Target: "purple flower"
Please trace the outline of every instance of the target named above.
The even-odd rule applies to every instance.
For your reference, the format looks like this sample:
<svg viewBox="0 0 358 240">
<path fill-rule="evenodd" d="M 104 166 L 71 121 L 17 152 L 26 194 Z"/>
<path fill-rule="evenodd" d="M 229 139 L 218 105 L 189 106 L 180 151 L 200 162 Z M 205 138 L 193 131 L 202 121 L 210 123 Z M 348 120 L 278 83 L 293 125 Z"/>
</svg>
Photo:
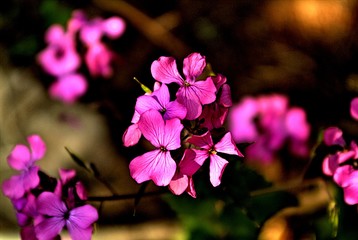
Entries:
<svg viewBox="0 0 358 240">
<path fill-rule="evenodd" d="M 36 135 L 32 135 L 27 138 L 30 147 L 28 147 L 22 144 L 19 144 L 14 147 L 7 159 L 9 166 L 16 170 L 21 171 L 19 175 L 15 175 L 6 180 L 2 184 L 2 188 L 4 195 L 11 199 L 17 199 L 23 197 L 26 192 L 38 186 L 40 179 L 38 175 L 39 167 L 35 166 L 35 162 L 41 159 L 44 155 L 46 151 L 46 147 L 43 141 L 40 136 Z"/>
<path fill-rule="evenodd" d="M 36 235 L 39 240 L 46 239 L 51 239 L 57 236 L 62 230 L 65 226 L 68 230 L 70 235 L 73 240 L 87 240 L 91 239 L 93 228 L 93 223 L 98 220 L 98 215 L 97 211 L 93 206 L 89 205 L 85 205 L 70 209 L 66 205 L 57 195 L 51 192 L 44 192 L 39 195 L 36 202 L 38 213 L 44 216 L 35 226 Z"/>
<path fill-rule="evenodd" d="M 186 119 L 192 120 L 200 116 L 202 109 L 202 105 L 212 103 L 216 98 L 216 88 L 211 77 L 209 77 L 205 80 L 201 81 L 197 81 L 197 78 L 202 74 L 206 64 L 205 58 L 198 53 L 193 53 L 184 59 L 183 71 L 185 79 L 182 78 L 177 69 L 175 58 L 169 57 L 161 57 L 152 63 L 151 68 L 152 76 L 158 81 L 167 84 L 174 82 L 180 86 L 176 94 L 178 102 L 182 104 L 186 107 L 187 111 Z"/>
<path fill-rule="evenodd" d="M 200 136 L 193 135 L 192 137 L 187 140 L 187 142 L 195 145 L 198 149 L 191 149 L 195 154 L 190 154 L 197 165 L 202 166 L 204 162 L 207 158 L 210 158 L 210 181 L 214 187 L 220 185 L 223 172 L 228 163 L 228 161 L 221 157 L 217 154 L 218 152 L 232 155 L 243 156 L 234 143 L 230 132 L 226 133 L 223 137 L 218 143 L 214 144 L 211 135 L 209 131 L 204 134 Z"/>
<path fill-rule="evenodd" d="M 170 150 L 178 149 L 181 145 L 181 141 L 180 136 L 183 126 L 178 118 L 171 119 L 165 121 L 159 112 L 155 110 L 149 110 L 141 115 L 138 126 L 143 135 L 156 149 L 135 158 L 131 161 L 129 167 L 131 176 L 139 183 L 152 179 L 157 186 L 165 186 L 169 184 L 175 173 L 176 169 L 176 163 L 170 155 Z"/>
<path fill-rule="evenodd" d="M 177 101 L 170 101 L 170 95 L 169 90 L 166 84 L 162 84 L 157 90 L 153 91 L 151 95 L 145 95 L 138 97 L 136 104 L 135 109 L 138 114 L 141 114 L 149 110 L 153 109 L 159 111 L 163 115 L 163 119 L 166 120 L 174 118 L 184 119 L 187 112 L 185 107 Z"/>
<path fill-rule="evenodd" d="M 106 78 L 110 77 L 113 73 L 111 65 L 111 62 L 115 56 L 113 52 L 108 49 L 103 43 L 99 42 L 89 46 L 87 51 L 85 54 L 85 61 L 89 71 L 92 76 L 97 77 L 101 77 L 101 76 Z"/>
<path fill-rule="evenodd" d="M 346 144 L 344 139 L 343 138 L 343 134 L 342 130 L 336 127 L 330 127 L 326 129 L 325 128 L 323 135 L 324 133 L 323 140 L 325 144 L 325 145 L 330 146 L 335 145 L 339 145 L 343 147 Z"/>
</svg>

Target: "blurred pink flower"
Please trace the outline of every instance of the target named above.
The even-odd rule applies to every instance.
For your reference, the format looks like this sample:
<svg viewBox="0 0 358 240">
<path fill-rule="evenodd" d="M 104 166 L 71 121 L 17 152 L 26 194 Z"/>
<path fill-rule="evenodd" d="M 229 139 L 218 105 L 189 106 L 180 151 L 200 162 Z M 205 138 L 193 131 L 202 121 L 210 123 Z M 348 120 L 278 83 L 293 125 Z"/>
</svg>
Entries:
<svg viewBox="0 0 358 240">
<path fill-rule="evenodd" d="M 73 34 L 66 33 L 63 28 L 59 25 L 53 25 L 46 31 L 45 39 L 48 44 L 48 46 L 38 54 L 37 59 L 39 63 L 47 73 L 57 77 L 74 71 L 80 66 L 80 58 L 76 50 L 74 36 Z"/>
<path fill-rule="evenodd" d="M 70 104 L 75 102 L 79 98 L 83 95 L 84 95 L 87 89 L 87 84 L 88 86 L 86 79 L 80 74 L 74 73 L 72 74 L 64 75 L 59 78 L 50 86 L 49 91 L 50 95 L 54 98 Z"/>
<path fill-rule="evenodd" d="M 309 153 L 308 143 L 310 132 L 310 126 L 307 121 L 305 111 L 297 107 L 289 107 L 287 96 L 277 94 L 265 95 L 257 97 L 247 97 L 242 99 L 240 103 L 234 105 L 229 115 L 229 127 L 236 143 L 253 143 L 246 148 L 246 157 L 251 160 L 258 160 L 264 162 L 271 162 L 274 158 L 276 154 L 286 146 L 293 155 L 300 157 L 307 157 Z"/>
</svg>

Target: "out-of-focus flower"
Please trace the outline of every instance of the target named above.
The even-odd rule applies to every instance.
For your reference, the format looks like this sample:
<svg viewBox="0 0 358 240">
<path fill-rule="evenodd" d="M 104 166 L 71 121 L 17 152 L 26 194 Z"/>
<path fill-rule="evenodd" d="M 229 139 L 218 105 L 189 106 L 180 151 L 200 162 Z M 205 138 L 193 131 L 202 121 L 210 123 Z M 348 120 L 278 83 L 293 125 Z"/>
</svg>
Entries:
<svg viewBox="0 0 358 240">
<path fill-rule="evenodd" d="M 66 103 L 73 103 L 85 93 L 89 84 L 87 82 L 83 75 L 75 73 L 71 74 L 65 75 L 58 78 L 56 81 L 52 83 L 49 89 L 49 94 L 54 98 Z"/>
<path fill-rule="evenodd" d="M 38 175 L 39 167 L 35 166 L 35 162 L 41 159 L 44 155 L 46 151 L 46 147 L 43 141 L 40 136 L 36 135 L 32 135 L 27 138 L 30 147 L 25 146 L 27 145 L 20 144 L 16 145 L 9 155 L 7 159 L 9 166 L 16 170 L 21 171 L 19 175 L 13 176 L 6 180 L 2 184 L 2 188 L 4 195 L 11 199 L 18 199 L 24 196 L 25 193 L 31 189 L 35 188 L 39 184 L 40 180 Z"/>
<path fill-rule="evenodd" d="M 246 157 L 251 160 L 258 160 L 264 162 L 271 162 L 275 157 L 277 153 L 287 146 L 291 154 L 300 157 L 307 157 L 309 153 L 308 143 L 310 132 L 310 126 L 306 119 L 306 115 L 303 109 L 296 107 L 289 107 L 287 97 L 282 95 L 274 94 L 260 96 L 256 98 L 252 97 L 246 97 L 239 103 L 233 107 L 229 117 L 229 128 L 233 135 L 235 142 L 240 143 L 252 143 L 246 150 Z"/>
<path fill-rule="evenodd" d="M 40 52 L 37 57 L 38 61 L 45 71 L 50 74 L 57 77 L 77 70 L 81 63 L 80 58 L 76 50 L 75 41 L 75 35 L 71 34 L 65 32 L 62 26 L 58 25 L 53 25 L 46 31 L 45 39 L 48 45 L 45 49 Z"/>
</svg>

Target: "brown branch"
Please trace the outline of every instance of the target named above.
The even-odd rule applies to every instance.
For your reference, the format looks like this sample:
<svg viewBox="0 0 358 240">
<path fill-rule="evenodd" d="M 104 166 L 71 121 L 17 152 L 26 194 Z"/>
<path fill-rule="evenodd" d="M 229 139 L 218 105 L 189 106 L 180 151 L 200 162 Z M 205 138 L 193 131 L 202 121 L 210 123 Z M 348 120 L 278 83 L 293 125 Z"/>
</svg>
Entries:
<svg viewBox="0 0 358 240">
<path fill-rule="evenodd" d="M 124 1 L 120 0 L 93 0 L 94 4 L 101 8 L 101 9 L 115 13 L 119 15 L 125 19 L 137 29 L 149 40 L 155 45 L 164 49 L 170 53 L 175 57 L 182 58 L 189 54 L 192 51 L 184 43 L 177 38 L 171 33 L 170 34 L 169 28 L 172 28 L 177 25 L 178 20 L 178 16 L 174 14 L 166 14 L 156 20 L 151 18 L 136 8 Z"/>
</svg>

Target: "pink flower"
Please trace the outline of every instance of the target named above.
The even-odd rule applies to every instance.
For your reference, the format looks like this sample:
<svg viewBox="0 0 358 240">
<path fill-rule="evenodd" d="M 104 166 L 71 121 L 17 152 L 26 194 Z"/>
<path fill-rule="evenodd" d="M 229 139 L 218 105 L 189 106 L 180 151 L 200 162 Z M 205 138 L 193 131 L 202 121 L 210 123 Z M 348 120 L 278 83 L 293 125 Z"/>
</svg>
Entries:
<svg viewBox="0 0 358 240">
<path fill-rule="evenodd" d="M 52 84 L 49 89 L 49 92 L 52 97 L 66 103 L 70 104 L 75 102 L 79 98 L 84 95 L 87 89 L 88 85 L 87 81 L 86 80 L 81 74 L 74 73 L 62 76 L 53 83 Z"/>
<path fill-rule="evenodd" d="M 169 90 L 166 84 L 162 84 L 157 90 L 153 91 L 151 95 L 145 95 L 138 97 L 135 108 L 136 112 L 140 114 L 152 109 L 159 111 L 163 115 L 163 119 L 166 120 L 174 118 L 184 119 L 187 112 L 185 107 L 176 100 L 170 102 L 170 95 Z"/>
<path fill-rule="evenodd" d="M 186 149 L 183 156 L 181 161 L 179 162 L 177 170 L 169 185 L 169 190 L 170 188 L 171 192 L 177 195 L 181 195 L 185 190 L 191 197 L 196 198 L 196 193 L 192 176 L 193 176 L 201 166 L 202 165 L 198 164 L 195 160 L 196 154 L 192 149 Z"/>
<path fill-rule="evenodd" d="M 107 78 L 111 76 L 113 73 L 112 67 L 111 66 L 111 62 L 115 56 L 113 52 L 108 49 L 103 43 L 98 42 L 98 43 L 90 45 L 88 48 L 87 52 L 85 54 L 85 61 L 90 73 L 93 77 L 103 77 Z"/>
<path fill-rule="evenodd" d="M 214 128 L 218 128 L 222 127 L 227 116 L 229 109 L 232 105 L 231 93 L 230 86 L 226 82 L 226 77 L 220 74 L 212 78 L 217 89 L 218 89 L 218 93 L 216 99 L 213 103 L 204 106 L 200 119 L 204 119 L 202 126 L 208 128 L 206 129 L 211 130 Z"/>
<path fill-rule="evenodd" d="M 38 61 L 45 71 L 54 76 L 59 76 L 75 71 L 80 65 L 80 58 L 77 53 L 75 47 L 75 40 L 73 34 L 65 33 L 63 28 L 59 25 L 52 25 L 47 31 L 45 37 L 46 40 L 49 45 L 43 50 L 39 53 L 37 57 Z"/>
<path fill-rule="evenodd" d="M 287 146 L 290 153 L 295 156 L 302 157 L 307 157 L 309 153 L 308 143 L 310 132 L 310 126 L 306 119 L 306 114 L 303 109 L 296 107 L 289 107 L 287 97 L 282 95 L 275 94 L 260 96 L 256 98 L 250 97 L 246 97 L 238 104 L 234 106 L 229 116 L 229 128 L 233 135 L 235 142 L 240 143 L 247 142 L 252 144 L 245 149 L 246 155 L 249 160 L 257 160 L 268 163 L 274 160 L 277 153 Z"/>
<path fill-rule="evenodd" d="M 335 145 L 339 145 L 343 147 L 346 144 L 344 139 L 343 138 L 343 133 L 340 128 L 334 127 L 330 127 L 326 129 L 325 128 L 323 135 L 324 133 L 323 140 L 325 144 L 325 145 L 330 146 Z"/>
<path fill-rule="evenodd" d="M 142 114 L 138 123 L 138 126 L 143 135 L 156 149 L 135 158 L 131 161 L 129 167 L 131 176 L 139 183 L 152 179 L 157 186 L 165 186 L 169 184 L 175 173 L 176 169 L 176 164 L 170 154 L 170 150 L 178 149 L 181 145 L 180 133 L 183 128 L 183 126 L 178 118 L 171 119 L 165 121 L 159 112 L 155 110 L 149 110 Z"/>
<path fill-rule="evenodd" d="M 358 120 L 358 97 L 356 98 L 355 98 L 351 101 L 350 108 L 350 112 L 352 117 L 356 120 Z"/>
<path fill-rule="evenodd" d="M 202 166 L 204 162 L 207 158 L 210 158 L 210 181 L 214 187 L 218 186 L 221 182 L 221 178 L 224 170 L 228 163 L 228 161 L 218 155 L 217 153 L 223 153 L 240 156 L 241 157 L 243 156 L 234 143 L 230 132 L 226 133 L 223 137 L 218 143 L 214 144 L 211 136 L 210 132 L 206 132 L 206 133 L 200 136 L 193 135 L 192 137 L 187 140 L 187 142 L 195 145 L 199 149 L 191 149 L 196 154 L 191 154 L 194 161 L 196 162 L 198 166 Z"/>
<path fill-rule="evenodd" d="M 51 239 L 57 236 L 62 230 L 65 226 L 68 230 L 72 240 L 90 240 L 92 235 L 93 228 L 92 226 L 94 222 L 98 220 L 98 215 L 97 211 L 93 206 L 89 205 L 85 205 L 70 209 L 66 205 L 57 195 L 51 192 L 44 192 L 39 195 L 36 202 L 38 213 L 45 216 L 40 222 L 35 225 L 35 229 L 36 235 L 39 240 L 46 239 Z"/>
<path fill-rule="evenodd" d="M 182 104 L 186 107 L 187 111 L 186 119 L 192 120 L 200 116 L 202 109 L 202 105 L 212 103 L 216 98 L 216 89 L 211 76 L 202 81 L 197 81 L 197 79 L 202 73 L 206 65 L 205 57 L 202 56 L 198 53 L 193 53 L 184 59 L 183 74 L 184 72 L 185 79 L 182 78 L 177 69 L 175 58 L 169 57 L 161 57 L 152 63 L 151 68 L 152 76 L 158 81 L 167 84 L 174 82 L 180 86 L 176 94 L 178 102 Z"/>
<path fill-rule="evenodd" d="M 46 147 L 43 141 L 40 136 L 36 135 L 32 135 L 27 138 L 30 147 L 28 147 L 22 144 L 19 144 L 14 147 L 7 159 L 9 166 L 16 170 L 21 171 L 19 175 L 13 176 L 6 180 L 2 184 L 2 188 L 4 195 L 11 199 L 18 199 L 24 196 L 26 192 L 38 186 L 40 179 L 38 175 L 39 167 L 35 166 L 35 162 L 41 159 L 44 155 L 46 151 Z"/>
</svg>

